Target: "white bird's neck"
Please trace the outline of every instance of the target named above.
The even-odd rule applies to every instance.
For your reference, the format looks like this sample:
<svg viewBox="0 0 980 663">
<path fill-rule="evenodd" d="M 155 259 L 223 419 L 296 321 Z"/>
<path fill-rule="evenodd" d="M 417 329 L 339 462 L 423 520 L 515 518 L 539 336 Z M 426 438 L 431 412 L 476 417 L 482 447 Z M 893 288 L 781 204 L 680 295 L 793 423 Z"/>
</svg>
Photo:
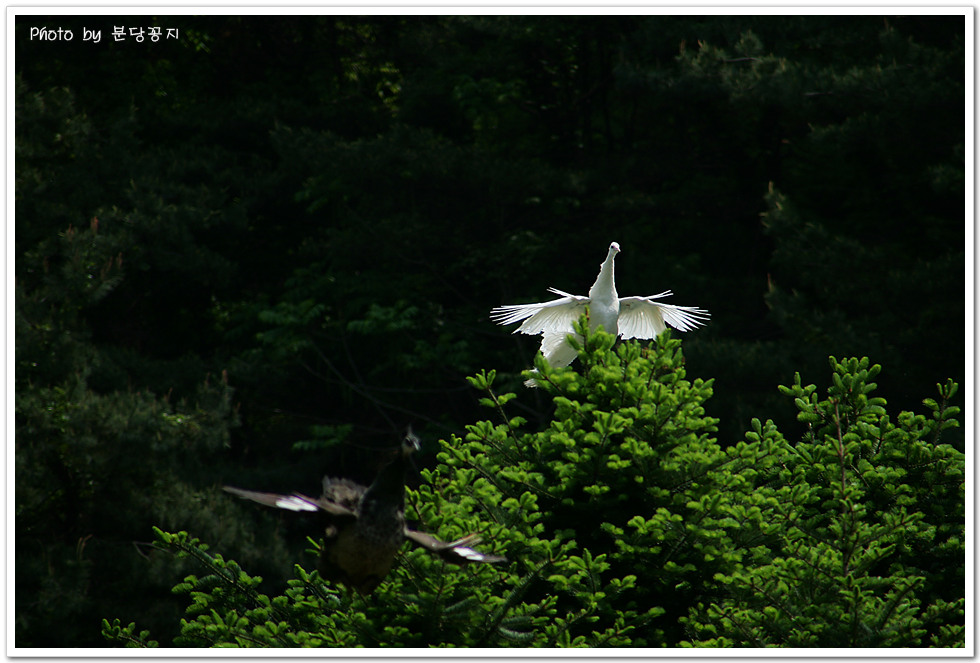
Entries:
<svg viewBox="0 0 980 663">
<path fill-rule="evenodd" d="M 618 295 L 615 288 L 614 263 L 616 252 L 611 250 L 601 266 L 600 271 L 595 282 L 589 292 L 590 299 L 593 303 L 598 302 L 607 303 L 618 302 Z"/>
</svg>

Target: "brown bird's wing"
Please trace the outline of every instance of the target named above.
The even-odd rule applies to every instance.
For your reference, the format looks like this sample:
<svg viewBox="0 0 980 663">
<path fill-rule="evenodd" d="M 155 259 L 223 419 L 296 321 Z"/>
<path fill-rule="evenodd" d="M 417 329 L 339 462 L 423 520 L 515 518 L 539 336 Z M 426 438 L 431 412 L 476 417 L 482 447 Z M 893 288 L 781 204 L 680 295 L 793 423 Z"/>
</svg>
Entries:
<svg viewBox="0 0 980 663">
<path fill-rule="evenodd" d="M 438 555 L 448 562 L 457 564 L 474 563 L 492 563 L 507 562 L 506 557 L 482 553 L 470 547 L 482 541 L 478 535 L 472 534 L 452 542 L 444 542 L 428 534 L 407 528 L 405 532 L 406 538 Z"/>
<path fill-rule="evenodd" d="M 294 511 L 303 511 L 310 512 L 323 511 L 339 517 L 356 517 L 355 513 L 349 509 L 323 498 L 315 499 L 296 493 L 289 495 L 245 490 L 224 485 L 223 490 L 239 497 L 250 500 L 271 507 Z"/>
</svg>

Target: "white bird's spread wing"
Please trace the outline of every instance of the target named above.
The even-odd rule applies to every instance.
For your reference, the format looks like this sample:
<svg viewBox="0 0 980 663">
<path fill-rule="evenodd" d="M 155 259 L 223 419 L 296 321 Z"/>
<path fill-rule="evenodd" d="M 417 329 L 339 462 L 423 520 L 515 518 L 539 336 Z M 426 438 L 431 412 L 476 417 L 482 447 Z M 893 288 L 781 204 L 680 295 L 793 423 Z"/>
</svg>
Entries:
<svg viewBox="0 0 980 663">
<path fill-rule="evenodd" d="M 531 335 L 547 332 L 571 333 L 574 320 L 578 319 L 585 307 L 590 301 L 590 297 L 573 295 L 550 287 L 549 292 L 563 296 L 559 299 L 541 303 L 509 305 L 494 308 L 491 312 L 491 319 L 498 324 L 505 325 L 524 320 L 524 324 L 514 331 Z"/>
<path fill-rule="evenodd" d="M 653 339 L 660 335 L 668 325 L 681 331 L 690 331 L 704 324 L 710 315 L 706 310 L 695 307 L 672 305 L 653 301 L 673 294 L 670 290 L 655 295 L 644 297 L 628 297 L 620 299 L 619 334 L 623 339 L 637 338 L 644 339 Z"/>
</svg>

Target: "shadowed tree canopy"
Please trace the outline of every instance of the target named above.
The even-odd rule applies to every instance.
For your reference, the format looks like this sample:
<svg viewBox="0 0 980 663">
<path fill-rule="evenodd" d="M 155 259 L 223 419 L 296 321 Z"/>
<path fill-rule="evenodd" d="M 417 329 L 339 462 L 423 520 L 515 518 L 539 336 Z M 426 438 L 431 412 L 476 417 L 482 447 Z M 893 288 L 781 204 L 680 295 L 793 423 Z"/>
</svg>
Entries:
<svg viewBox="0 0 980 663">
<path fill-rule="evenodd" d="M 538 300 L 548 286 L 586 293 L 605 247 L 621 242 L 617 290 L 627 293 L 675 292 L 672 300 L 711 311 L 709 323 L 683 335 L 686 372 L 715 382 L 707 412 L 717 419 L 720 448 L 736 445 L 757 418 L 775 420 L 789 438 L 807 430 L 792 402 L 775 390 L 795 375 L 825 376 L 828 355 L 867 357 L 889 370 L 878 391 L 896 411 L 916 409 L 937 382 L 965 378 L 965 17 L 942 16 L 17 16 L 15 24 L 16 532 L 17 646 L 100 646 L 99 619 L 129 613 L 167 640 L 180 612 L 168 589 L 192 567 L 146 548 L 152 526 L 191 531 L 274 583 L 287 576 L 305 541 L 304 523 L 250 512 L 214 490 L 223 484 L 311 494 L 325 473 L 369 484 L 380 468 L 378 452 L 411 423 L 422 439 L 419 466 L 432 465 L 437 444 L 478 419 L 480 396 L 464 377 L 495 368 L 500 389 L 522 393 L 510 406 L 533 426 L 547 426 L 555 413 L 551 400 L 519 386 L 540 344 L 491 322 L 491 307 Z M 72 29 L 72 41 L 31 39 L 31 27 Z M 945 441 L 962 450 L 962 436 L 952 429 Z M 101 30 L 100 43 L 82 41 L 86 30 Z"/>
</svg>

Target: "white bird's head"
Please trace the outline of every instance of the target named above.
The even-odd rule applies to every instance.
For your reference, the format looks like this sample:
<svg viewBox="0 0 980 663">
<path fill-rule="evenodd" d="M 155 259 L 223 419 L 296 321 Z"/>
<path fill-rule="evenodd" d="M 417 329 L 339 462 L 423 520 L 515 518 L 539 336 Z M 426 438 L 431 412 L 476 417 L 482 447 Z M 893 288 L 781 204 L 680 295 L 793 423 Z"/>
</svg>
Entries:
<svg viewBox="0 0 980 663">
<path fill-rule="evenodd" d="M 619 253 L 621 250 L 619 244 L 616 242 L 612 242 L 609 247 L 609 251 L 612 253 Z"/>
</svg>

